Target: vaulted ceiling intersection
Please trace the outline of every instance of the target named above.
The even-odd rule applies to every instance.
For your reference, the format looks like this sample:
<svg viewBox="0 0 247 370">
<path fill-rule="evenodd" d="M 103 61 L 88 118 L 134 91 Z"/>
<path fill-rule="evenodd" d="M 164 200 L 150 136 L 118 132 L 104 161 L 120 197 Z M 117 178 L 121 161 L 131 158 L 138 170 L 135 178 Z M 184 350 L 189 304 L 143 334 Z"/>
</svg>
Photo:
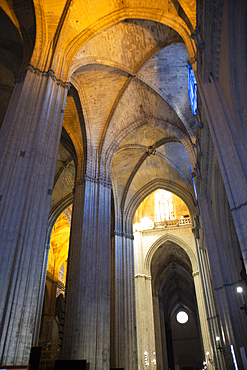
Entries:
<svg viewBox="0 0 247 370">
<path fill-rule="evenodd" d="M 74 72 L 70 80 L 76 87 L 81 97 L 86 128 L 94 148 L 108 156 L 115 155 L 112 165 L 112 181 L 117 202 L 122 208 L 128 204 L 135 193 L 151 180 L 157 178 L 164 178 L 174 184 L 178 184 L 193 193 L 191 182 L 189 155 L 183 144 L 192 147 L 192 142 L 195 138 L 195 130 L 194 119 L 191 112 L 187 89 L 187 67 L 188 53 L 181 37 L 170 27 L 152 21 L 137 19 L 127 19 L 116 24 L 99 33 L 88 41 L 77 54 L 73 66 Z"/>
</svg>

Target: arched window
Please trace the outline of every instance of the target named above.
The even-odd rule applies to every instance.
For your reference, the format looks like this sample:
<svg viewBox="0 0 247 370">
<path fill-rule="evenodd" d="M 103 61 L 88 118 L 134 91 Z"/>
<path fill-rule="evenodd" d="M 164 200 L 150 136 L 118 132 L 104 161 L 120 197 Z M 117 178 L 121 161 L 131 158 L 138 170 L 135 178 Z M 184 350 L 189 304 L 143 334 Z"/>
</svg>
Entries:
<svg viewBox="0 0 247 370">
<path fill-rule="evenodd" d="M 168 220 L 173 220 L 174 218 L 174 211 L 172 199 L 172 193 L 169 192 L 161 189 L 160 189 L 156 191 L 154 196 L 155 200 L 155 221 L 158 222 Z"/>
<path fill-rule="evenodd" d="M 192 68 L 189 64 L 187 64 L 188 68 L 188 93 L 191 106 L 191 108 L 193 115 L 196 115 L 197 105 L 197 84 L 193 69 Z"/>
</svg>

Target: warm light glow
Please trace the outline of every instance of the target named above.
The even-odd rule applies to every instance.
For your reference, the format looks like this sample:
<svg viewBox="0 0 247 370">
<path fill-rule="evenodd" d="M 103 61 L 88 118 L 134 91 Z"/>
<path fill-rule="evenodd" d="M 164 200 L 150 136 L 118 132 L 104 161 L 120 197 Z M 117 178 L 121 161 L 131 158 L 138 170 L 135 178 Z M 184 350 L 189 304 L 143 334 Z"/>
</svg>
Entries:
<svg viewBox="0 0 247 370">
<path fill-rule="evenodd" d="M 141 223 L 136 222 L 133 226 L 133 230 L 134 232 L 138 231 L 142 231 L 143 229 L 141 225 Z"/>
<path fill-rule="evenodd" d="M 172 198 L 172 193 L 162 189 L 160 189 L 155 192 L 155 221 L 158 222 L 168 220 L 172 220 L 175 218 L 174 213 Z"/>
<path fill-rule="evenodd" d="M 66 262 L 68 258 L 69 241 L 70 235 L 70 224 L 65 214 L 63 212 L 57 219 L 55 223 L 51 234 L 50 243 L 50 248 L 47 269 L 48 272 L 53 275 L 56 280 L 60 279 L 59 280 L 65 284 L 66 278 L 67 264 Z"/>
<path fill-rule="evenodd" d="M 206 356 L 210 355 L 209 354 L 208 350 L 206 353 Z"/>
<path fill-rule="evenodd" d="M 242 293 L 243 291 L 242 287 L 237 287 L 237 291 L 238 293 Z"/>
<path fill-rule="evenodd" d="M 180 311 L 180 313 L 179 311 L 176 317 L 177 321 L 181 324 L 185 324 L 188 320 L 188 314 L 185 312 L 184 311 Z"/>
<path fill-rule="evenodd" d="M 134 232 L 137 231 L 141 231 L 149 229 L 153 229 L 154 227 L 154 223 L 153 221 L 148 218 L 150 217 L 145 217 L 141 219 L 141 223 L 136 222 L 134 225 L 133 230 L 134 228 Z"/>
</svg>

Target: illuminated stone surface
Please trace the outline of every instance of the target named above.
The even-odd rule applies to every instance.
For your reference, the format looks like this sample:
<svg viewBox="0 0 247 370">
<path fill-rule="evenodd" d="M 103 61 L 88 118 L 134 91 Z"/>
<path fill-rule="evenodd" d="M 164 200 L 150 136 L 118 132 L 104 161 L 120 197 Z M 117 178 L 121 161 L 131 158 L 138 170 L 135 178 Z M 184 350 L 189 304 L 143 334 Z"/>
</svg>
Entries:
<svg viewBox="0 0 247 370">
<path fill-rule="evenodd" d="M 68 1 L 26 0 L 13 2 L 2 0 L 0 6 L 1 44 L 0 67 L 0 226 L 1 254 L 0 279 L 2 286 L 0 308 L 1 322 L 0 341 L 1 365 L 27 365 L 31 346 L 38 344 L 40 323 L 42 332 L 47 317 L 63 312 L 63 297 L 56 301 L 57 286 L 65 284 L 58 279 L 61 265 L 66 264 L 68 248 L 68 233 L 71 228 L 70 253 L 67 281 L 68 290 L 61 357 L 67 359 L 87 358 L 91 370 L 115 368 L 135 370 L 143 366 L 144 360 L 152 368 L 168 368 L 165 332 L 165 316 L 175 328 L 174 314 L 165 307 L 172 307 L 171 295 L 178 306 L 180 297 L 188 302 L 193 295 L 190 308 L 196 318 L 196 300 L 204 348 L 214 363 L 216 369 L 233 369 L 230 346 L 233 342 L 239 367 L 243 368 L 240 348 L 247 350 L 247 332 L 244 314 L 239 308 L 241 297 L 236 295 L 236 283 L 246 278 L 247 252 L 246 108 L 246 1 L 206 1 L 184 0 L 108 0 L 80 0 Z M 176 224 L 155 225 L 149 202 L 152 192 L 163 188 L 178 197 Z M 194 70 L 198 84 L 198 129 L 196 129 L 187 94 L 187 60 Z M 150 217 L 149 229 L 137 231 L 137 263 L 134 258 L 133 239 L 133 218 L 140 204 L 142 209 L 136 217 Z M 173 258 L 178 259 L 175 270 L 178 277 L 174 295 L 169 280 L 176 281 L 173 269 L 165 265 Z M 224 339 L 224 355 L 216 348 L 215 334 Z M 190 164 L 199 195 L 197 204 L 191 179 Z M 191 224 L 182 223 L 181 216 L 189 215 Z M 176 358 L 175 366 L 189 365 Z M 186 283 L 193 290 L 180 289 Z M 174 329 L 179 338 L 180 328 Z M 207 368 L 214 368 L 210 361 Z"/>
</svg>

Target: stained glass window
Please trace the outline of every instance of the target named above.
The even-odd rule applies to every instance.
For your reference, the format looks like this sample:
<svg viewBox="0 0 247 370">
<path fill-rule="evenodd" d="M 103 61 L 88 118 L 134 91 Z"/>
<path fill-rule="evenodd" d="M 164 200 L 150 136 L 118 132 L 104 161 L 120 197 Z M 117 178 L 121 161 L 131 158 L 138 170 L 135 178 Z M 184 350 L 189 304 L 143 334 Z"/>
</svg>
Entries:
<svg viewBox="0 0 247 370">
<path fill-rule="evenodd" d="M 194 72 L 191 66 L 187 62 L 188 70 L 188 93 L 192 111 L 193 115 L 196 115 L 197 105 L 197 85 L 195 77 Z"/>
<path fill-rule="evenodd" d="M 195 180 L 193 176 L 192 178 L 193 185 L 194 189 L 195 197 L 197 200 L 197 194 Z M 191 175 L 193 172 L 192 167 L 190 164 Z"/>
<path fill-rule="evenodd" d="M 155 200 L 155 221 L 158 222 L 168 220 L 172 220 L 175 218 L 174 213 L 174 209 L 172 199 L 172 193 L 169 192 L 161 189 L 160 189 L 156 191 L 154 196 Z"/>
</svg>

